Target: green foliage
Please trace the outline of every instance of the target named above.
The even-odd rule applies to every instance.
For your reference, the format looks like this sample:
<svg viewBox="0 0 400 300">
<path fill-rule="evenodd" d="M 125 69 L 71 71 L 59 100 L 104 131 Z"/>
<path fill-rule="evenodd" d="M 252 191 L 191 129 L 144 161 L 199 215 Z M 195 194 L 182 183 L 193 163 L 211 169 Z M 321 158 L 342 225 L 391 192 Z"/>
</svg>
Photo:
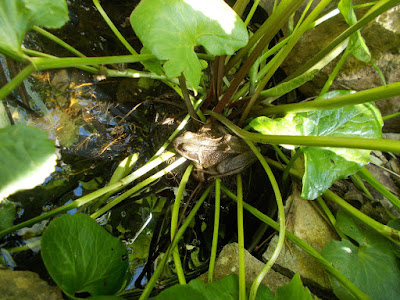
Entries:
<svg viewBox="0 0 400 300">
<path fill-rule="evenodd" d="M 336 227 L 356 242 L 356 246 L 350 240 L 334 241 L 329 244 L 323 249 L 321 254 L 327 259 L 358 287 L 372 299 L 400 299 L 400 272 L 398 259 L 393 252 L 390 246 L 390 242 L 376 232 L 359 221 L 347 215 L 340 210 L 337 215 Z M 333 277 L 330 277 L 331 282 L 335 293 L 340 299 L 354 299 Z"/>
<path fill-rule="evenodd" d="M 0 204 L 0 231 L 5 229 L 11 227 L 16 214 L 16 204 L 13 202 L 6 199 L 4 199 Z"/>
<path fill-rule="evenodd" d="M 350 47 L 352 53 L 355 57 L 361 61 L 365 62 L 369 62 L 371 59 L 371 54 L 366 44 L 364 39 L 361 34 L 359 30 L 350 36 L 350 40 L 351 42 Z M 350 26 L 356 24 L 357 20 L 354 10 L 352 0 L 342 0 L 338 3 L 338 7 L 341 13 L 345 19 Z"/>
<path fill-rule="evenodd" d="M 56 158 L 54 142 L 47 139 L 47 134 L 41 130 L 23 125 L 17 125 L 13 126 L 8 126 L 0 129 L 0 200 L 17 191 L 32 188 L 41 183 L 53 172 L 56 164 Z"/>
<path fill-rule="evenodd" d="M 274 300 L 279 300 L 294 299 L 299 300 L 309 300 L 314 299 L 310 292 L 307 288 L 303 286 L 299 274 L 295 274 L 290 283 L 286 285 L 279 288 L 276 292 Z"/>
<path fill-rule="evenodd" d="M 379 110 L 372 104 L 359 104 L 361 105 L 347 106 L 337 109 L 321 110 L 287 115 L 283 118 L 271 119 L 264 117 L 260 117 L 253 120 L 250 124 L 251 128 L 264 134 L 315 136 L 381 138 L 382 121 Z M 303 179 L 303 185 L 302 196 L 306 199 L 314 199 L 323 193 L 335 182 L 357 172 L 363 166 L 369 162 L 369 150 L 334 148 L 301 147 L 305 157 L 305 173 Z M 320 101 L 349 92 L 347 91 L 335 91 L 325 95 Z"/>
<path fill-rule="evenodd" d="M 103 295 L 113 295 L 121 288 L 124 282 L 128 266 L 127 251 L 117 238 L 112 237 L 108 232 L 87 215 L 80 214 L 78 215 L 64 215 L 52 221 L 49 226 L 42 235 L 41 244 L 41 254 L 45 265 L 52 278 L 57 284 L 67 295 L 72 296 L 76 293 L 89 292 L 92 296 Z"/>
<path fill-rule="evenodd" d="M 153 299 L 162 300 L 170 300 L 189 299 L 196 300 L 209 299 L 222 300 L 239 299 L 238 286 L 238 277 L 236 274 L 232 274 L 220 280 L 205 284 L 201 280 L 197 279 L 190 281 L 190 283 L 186 285 L 176 285 L 165 290 Z M 275 297 L 272 293 L 266 286 L 262 285 L 259 287 L 256 298 L 261 300 L 284 300 L 288 299 L 305 300 L 311 300 L 313 298 L 309 290 L 303 286 L 299 275 L 295 274 L 290 283 L 277 289 Z"/>
<path fill-rule="evenodd" d="M 21 48 L 22 41 L 26 33 L 35 25 L 51 28 L 58 28 L 64 25 L 69 20 L 67 4 L 65 0 L 59 0 L 55 1 L 51 0 L 0 0 L 0 52 L 4 53 L 18 60 L 24 57 Z"/>
<path fill-rule="evenodd" d="M 169 288 L 160 293 L 155 299 L 160 300 L 184 300 L 188 299 L 195 300 L 211 299 L 220 300 L 228 300 L 239 299 L 238 277 L 236 274 L 232 274 L 220 280 L 206 284 L 198 279 L 192 280 L 186 285 L 176 285 Z M 264 286 L 260 286 L 256 299 L 264 299 L 262 300 L 274 299 L 270 290 Z"/>
<path fill-rule="evenodd" d="M 246 45 L 248 41 L 248 36 L 246 27 L 240 18 L 223 0 L 205 0 L 201 1 L 189 0 L 173 0 L 169 1 L 157 0 L 142 0 L 132 13 L 130 19 L 131 25 L 145 47 L 160 60 L 167 60 L 164 64 L 164 69 L 167 76 L 171 78 L 180 76 L 182 72 L 190 83 L 196 89 L 200 81 L 202 67 L 194 51 L 194 47 L 201 45 L 212 55 L 230 55 L 240 48 Z"/>
</svg>

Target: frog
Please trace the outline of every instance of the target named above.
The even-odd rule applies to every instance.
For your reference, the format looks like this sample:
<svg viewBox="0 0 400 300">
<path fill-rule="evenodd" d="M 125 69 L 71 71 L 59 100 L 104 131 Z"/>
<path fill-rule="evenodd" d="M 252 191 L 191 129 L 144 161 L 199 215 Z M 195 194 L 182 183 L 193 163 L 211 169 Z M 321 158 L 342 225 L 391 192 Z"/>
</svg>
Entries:
<svg viewBox="0 0 400 300">
<path fill-rule="evenodd" d="M 196 132 L 187 131 L 183 134 L 174 140 L 174 147 L 177 152 L 184 157 L 194 162 L 196 169 L 195 178 L 199 181 L 205 181 L 205 174 L 210 174 L 209 179 L 231 175 L 239 173 L 245 169 L 258 159 L 243 140 L 236 136 L 229 134 L 223 126 L 219 126 L 204 125 Z"/>
</svg>

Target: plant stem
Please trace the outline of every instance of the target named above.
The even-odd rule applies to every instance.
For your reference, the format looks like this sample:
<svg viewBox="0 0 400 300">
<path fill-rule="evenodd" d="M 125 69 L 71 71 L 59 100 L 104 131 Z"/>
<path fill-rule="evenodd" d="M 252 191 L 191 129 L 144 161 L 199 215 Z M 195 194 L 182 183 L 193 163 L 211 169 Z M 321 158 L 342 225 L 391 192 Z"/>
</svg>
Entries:
<svg viewBox="0 0 400 300">
<path fill-rule="evenodd" d="M 362 167 L 358 172 L 359 175 L 379 192 L 385 197 L 395 206 L 398 211 L 400 211 L 400 200 L 383 186 L 380 182 L 376 180 L 366 167 Z"/>
<path fill-rule="evenodd" d="M 214 185 L 212 183 L 206 190 L 197 202 L 188 216 L 185 220 L 175 236 L 175 238 L 169 248 L 170 251 L 175 248 L 182 237 L 186 229 L 190 225 L 198 210 L 208 196 Z M 161 275 L 163 271 L 165 264 L 169 258 L 169 255 L 165 254 L 162 258 L 150 279 L 149 280 L 139 299 L 140 300 L 147 299 L 150 295 L 152 290 L 156 284 L 157 281 Z M 169 253 L 168 251 L 165 253 Z"/>
<path fill-rule="evenodd" d="M 35 70 L 34 66 L 30 64 L 30 65 L 27 66 L 16 75 L 13 79 L 3 86 L 0 90 L 0 100 L 4 99 L 9 94 L 23 82 L 23 80 L 27 78 L 31 73 L 35 71 Z"/>
<path fill-rule="evenodd" d="M 177 160 L 173 163 L 169 165 L 165 168 L 155 174 L 144 180 L 140 182 L 136 185 L 113 200 L 91 215 L 91 218 L 95 219 L 105 213 L 116 205 L 137 192 L 148 185 L 164 175 L 168 173 L 186 161 L 186 158 L 181 157 L 181 158 Z"/>
<path fill-rule="evenodd" d="M 251 53 L 248 58 L 240 69 L 229 87 L 219 102 L 215 109 L 216 113 L 220 113 L 230 101 L 238 87 L 254 63 L 276 34 L 281 28 L 285 22 L 297 9 L 304 0 L 283 0 L 272 14 L 257 31 L 249 41 L 248 45 L 241 49 L 231 60 L 228 64 L 225 70 L 226 73 L 239 62 L 242 57 L 248 53 L 257 42 L 256 48 Z"/>
<path fill-rule="evenodd" d="M 118 30 L 106 13 L 103 9 L 98 0 L 93 0 L 93 2 L 99 12 L 110 28 L 116 36 L 130 53 L 133 54 L 138 54 L 128 42 L 122 35 Z"/>
<path fill-rule="evenodd" d="M 284 60 L 304 33 L 306 31 L 307 31 L 310 25 L 318 16 L 322 11 L 332 0 L 321 0 L 318 4 L 308 16 L 306 19 L 292 35 L 288 42 L 273 59 L 273 64 L 268 72 L 260 83 L 255 93 L 251 98 L 246 107 L 241 117 L 239 123 L 240 127 L 244 122 L 250 112 L 250 111 L 261 92 L 264 88 L 275 72 L 281 65 Z"/>
<path fill-rule="evenodd" d="M 305 112 L 317 110 L 339 108 L 348 105 L 352 105 L 370 102 L 398 96 L 400 93 L 400 82 L 390 84 L 357 92 L 327 99 L 323 101 L 312 101 L 293 104 L 285 104 L 266 108 L 258 110 L 257 115 L 287 114 L 288 113 Z"/>
<path fill-rule="evenodd" d="M 250 294 L 250 300 L 255 300 L 256 298 L 258 288 L 264 278 L 270 269 L 277 259 L 282 249 L 284 244 L 285 234 L 285 213 L 282 198 L 278 184 L 272 171 L 267 162 L 253 143 L 246 141 L 246 142 L 257 157 L 261 163 L 264 169 L 267 174 L 273 189 L 277 203 L 279 219 L 279 235 L 277 244 L 275 249 L 269 260 L 258 275 L 254 281 L 251 287 Z"/>
<path fill-rule="evenodd" d="M 325 58 L 328 53 L 329 53 L 340 44 L 344 41 L 352 34 L 366 25 L 371 21 L 387 10 L 393 7 L 398 4 L 398 0 L 381 0 L 376 4 L 355 24 L 350 27 L 342 33 L 318 53 L 309 60 L 300 68 L 290 75 L 286 80 L 289 80 L 302 74 L 306 72 L 310 69 L 320 61 Z"/>
<path fill-rule="evenodd" d="M 337 204 L 347 212 L 367 225 L 381 234 L 395 243 L 400 245 L 400 231 L 397 230 L 382 224 L 378 222 L 361 212 L 357 209 L 341 198 L 331 191 L 329 189 L 322 195 Z"/>
<path fill-rule="evenodd" d="M 140 54 L 136 55 L 128 55 L 114 56 L 92 57 L 77 57 L 68 57 L 55 59 L 43 58 L 39 58 L 35 57 L 31 59 L 32 64 L 39 70 L 59 68 L 74 67 L 78 67 L 84 65 L 95 65 L 125 63 L 129 63 L 140 62 L 155 59 L 155 56 L 151 54 Z"/>
<path fill-rule="evenodd" d="M 176 194 L 171 216 L 171 243 L 175 238 L 178 227 L 178 221 L 180 204 L 181 204 L 186 185 L 193 168 L 193 164 L 190 164 L 187 168 L 180 182 L 178 190 Z M 177 273 L 179 282 L 181 284 L 186 284 L 186 281 L 179 254 L 179 249 L 175 247 L 172 252 Z"/>
<path fill-rule="evenodd" d="M 337 269 L 333 267 L 331 263 L 324 258 L 312 247 L 289 231 L 285 229 L 285 236 L 294 243 L 306 252 L 312 256 L 325 267 L 325 269 L 341 283 L 355 298 L 360 299 L 370 299 L 341 273 Z M 250 205 L 244 202 L 243 204 L 244 208 L 260 220 L 274 228 L 275 230 L 279 230 L 279 225 L 273 220 L 269 217 Z M 237 201 L 237 197 L 230 191 L 226 187 L 220 186 L 225 194 L 235 201 Z M 269 162 L 271 160 L 267 159 Z"/>
<path fill-rule="evenodd" d="M 342 137 L 318 136 L 302 136 L 280 135 L 267 135 L 256 133 L 252 133 L 242 129 L 235 125 L 223 116 L 207 110 L 206 113 L 208 113 L 222 123 L 237 135 L 246 140 L 268 144 L 284 144 L 302 146 L 323 147 L 344 148 L 378 150 L 386 152 L 391 152 L 400 153 L 400 141 L 377 139 L 360 138 Z M 319 101 L 324 103 L 325 101 Z"/>
<path fill-rule="evenodd" d="M 239 276 L 239 300 L 246 300 L 246 282 L 245 275 L 246 277 L 245 258 L 244 235 L 243 218 L 243 199 L 242 180 L 241 175 L 239 172 L 237 175 L 237 210 L 238 242 L 238 254 Z"/>
<path fill-rule="evenodd" d="M 188 110 L 188 112 L 193 120 L 195 121 L 199 120 L 195 111 L 188 92 L 186 84 L 186 80 L 183 73 L 179 76 L 179 81 L 184 101 Z"/>
<path fill-rule="evenodd" d="M 214 270 L 216 257 L 218 242 L 219 229 L 220 209 L 220 182 L 221 182 L 220 178 L 216 178 L 215 183 L 215 203 L 214 222 L 214 226 L 212 244 L 210 259 L 208 274 L 208 282 L 212 282 L 213 280 Z"/>
<path fill-rule="evenodd" d="M 50 40 L 51 40 L 62 47 L 79 57 L 86 57 L 85 55 L 70 45 L 54 35 L 47 31 L 36 25 L 34 26 L 33 27 L 33 31 L 34 30 Z"/>
</svg>

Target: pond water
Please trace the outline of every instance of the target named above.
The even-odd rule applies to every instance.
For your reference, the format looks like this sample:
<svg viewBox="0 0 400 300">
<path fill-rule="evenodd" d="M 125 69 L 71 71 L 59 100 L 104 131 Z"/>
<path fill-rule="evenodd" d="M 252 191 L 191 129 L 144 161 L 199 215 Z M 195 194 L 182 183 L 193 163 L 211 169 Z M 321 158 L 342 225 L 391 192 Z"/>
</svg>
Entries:
<svg viewBox="0 0 400 300">
<path fill-rule="evenodd" d="M 8 105 L 15 122 L 26 123 L 44 130 L 58 144 L 59 158 L 56 170 L 41 186 L 12 195 L 9 199 L 17 204 L 17 217 L 14 223 L 19 223 L 69 203 L 105 185 L 110 179 L 119 162 L 133 153 L 140 153 L 140 158 L 134 169 L 138 168 L 154 154 L 178 125 L 186 112 L 179 95 L 162 83 L 143 79 L 112 78 L 104 79 L 77 69 L 63 69 L 36 74 L 25 83 L 24 87 L 34 109 L 34 116 L 10 100 Z M 127 199 L 99 218 L 98 222 L 115 236 L 120 238 L 129 251 L 130 270 L 132 274 L 130 286 L 132 298 L 152 274 L 157 259 L 166 251 L 170 241 L 169 227 L 172 204 L 180 175 L 172 174 L 163 178 L 139 193 Z M 91 1 L 68 1 L 71 21 L 61 29 L 52 32 L 88 56 L 128 54 L 122 46 L 99 16 Z M 197 215 L 193 225 L 183 238 L 181 255 L 185 271 L 192 278 L 205 271 L 209 257 L 212 237 L 213 202 L 207 200 Z M 15 249 L 9 259 L 15 262 L 14 269 L 32 270 L 51 282 L 41 260 L 35 237 L 40 235 L 48 223 L 44 222 L 31 228 L 6 236 L 2 247 Z M 138 51 L 141 47 L 126 19 L 138 1 L 102 1 L 103 7 L 122 33 Z M 255 167 L 254 173 L 246 178 L 245 190 L 253 197 L 248 201 L 257 207 L 267 207 L 272 205 L 264 200 L 270 196 L 270 186 L 265 184 L 264 175 Z M 236 240 L 236 204 L 224 198 L 222 202 L 220 245 Z M 59 56 L 71 56 L 64 49 L 49 42 L 38 34 L 30 33 L 24 42 L 28 48 Z M 173 264 L 169 264 L 164 274 L 163 285 L 173 284 L 177 280 Z M 258 223 L 251 216 L 246 214 L 245 229 L 255 233 Z M 198 183 L 192 180 L 187 187 L 187 193 L 195 190 Z M 195 200 L 189 200 L 181 206 L 188 212 Z M 90 213 L 94 211 L 93 205 L 81 208 L 79 212 Z M 227 178 L 224 183 L 235 188 L 233 178 Z M 28 246 L 31 250 L 18 251 L 19 246 Z M 140 70 L 143 66 L 135 64 L 129 67 Z M 120 70 L 128 66 L 114 66 Z"/>
</svg>

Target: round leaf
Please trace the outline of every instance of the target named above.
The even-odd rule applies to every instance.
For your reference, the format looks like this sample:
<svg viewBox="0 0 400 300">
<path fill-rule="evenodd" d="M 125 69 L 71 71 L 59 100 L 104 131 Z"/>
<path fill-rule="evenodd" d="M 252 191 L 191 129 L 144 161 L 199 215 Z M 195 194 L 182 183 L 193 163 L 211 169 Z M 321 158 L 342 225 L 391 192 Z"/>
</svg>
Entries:
<svg viewBox="0 0 400 300">
<path fill-rule="evenodd" d="M 167 60 L 164 67 L 167 77 L 179 77 L 182 72 L 195 89 L 199 85 L 201 73 L 201 65 L 194 51 L 194 46 L 203 45 L 210 54 L 217 55 L 231 54 L 248 43 L 248 36 L 246 27 L 238 15 L 222 0 L 168 0 L 142 0 L 132 13 L 130 17 L 131 25 L 145 47 L 151 51 L 159 60 Z"/>
<path fill-rule="evenodd" d="M 0 129 L 0 200 L 19 190 L 28 189 L 32 188 L 41 183 L 53 172 L 56 164 L 55 146 L 53 142 L 47 139 L 47 134 L 39 129 L 22 125 L 8 126 Z"/>
<path fill-rule="evenodd" d="M 117 238 L 113 237 L 103 228 L 87 215 L 80 214 L 78 215 L 64 215 L 52 221 L 42 236 L 41 243 L 41 254 L 45 265 L 50 275 L 60 288 L 67 294 L 72 296 L 76 293 L 89 293 L 93 296 L 104 295 L 113 295 L 120 289 L 124 281 L 128 267 L 127 252 L 125 248 Z"/>
<path fill-rule="evenodd" d="M 69 20 L 67 4 L 65 0 L 0 0 L 0 52 L 10 56 L 16 59 L 19 59 L 24 56 L 20 48 L 25 34 L 35 25 L 43 26 L 49 28 L 58 28 L 64 25 Z"/>
</svg>

